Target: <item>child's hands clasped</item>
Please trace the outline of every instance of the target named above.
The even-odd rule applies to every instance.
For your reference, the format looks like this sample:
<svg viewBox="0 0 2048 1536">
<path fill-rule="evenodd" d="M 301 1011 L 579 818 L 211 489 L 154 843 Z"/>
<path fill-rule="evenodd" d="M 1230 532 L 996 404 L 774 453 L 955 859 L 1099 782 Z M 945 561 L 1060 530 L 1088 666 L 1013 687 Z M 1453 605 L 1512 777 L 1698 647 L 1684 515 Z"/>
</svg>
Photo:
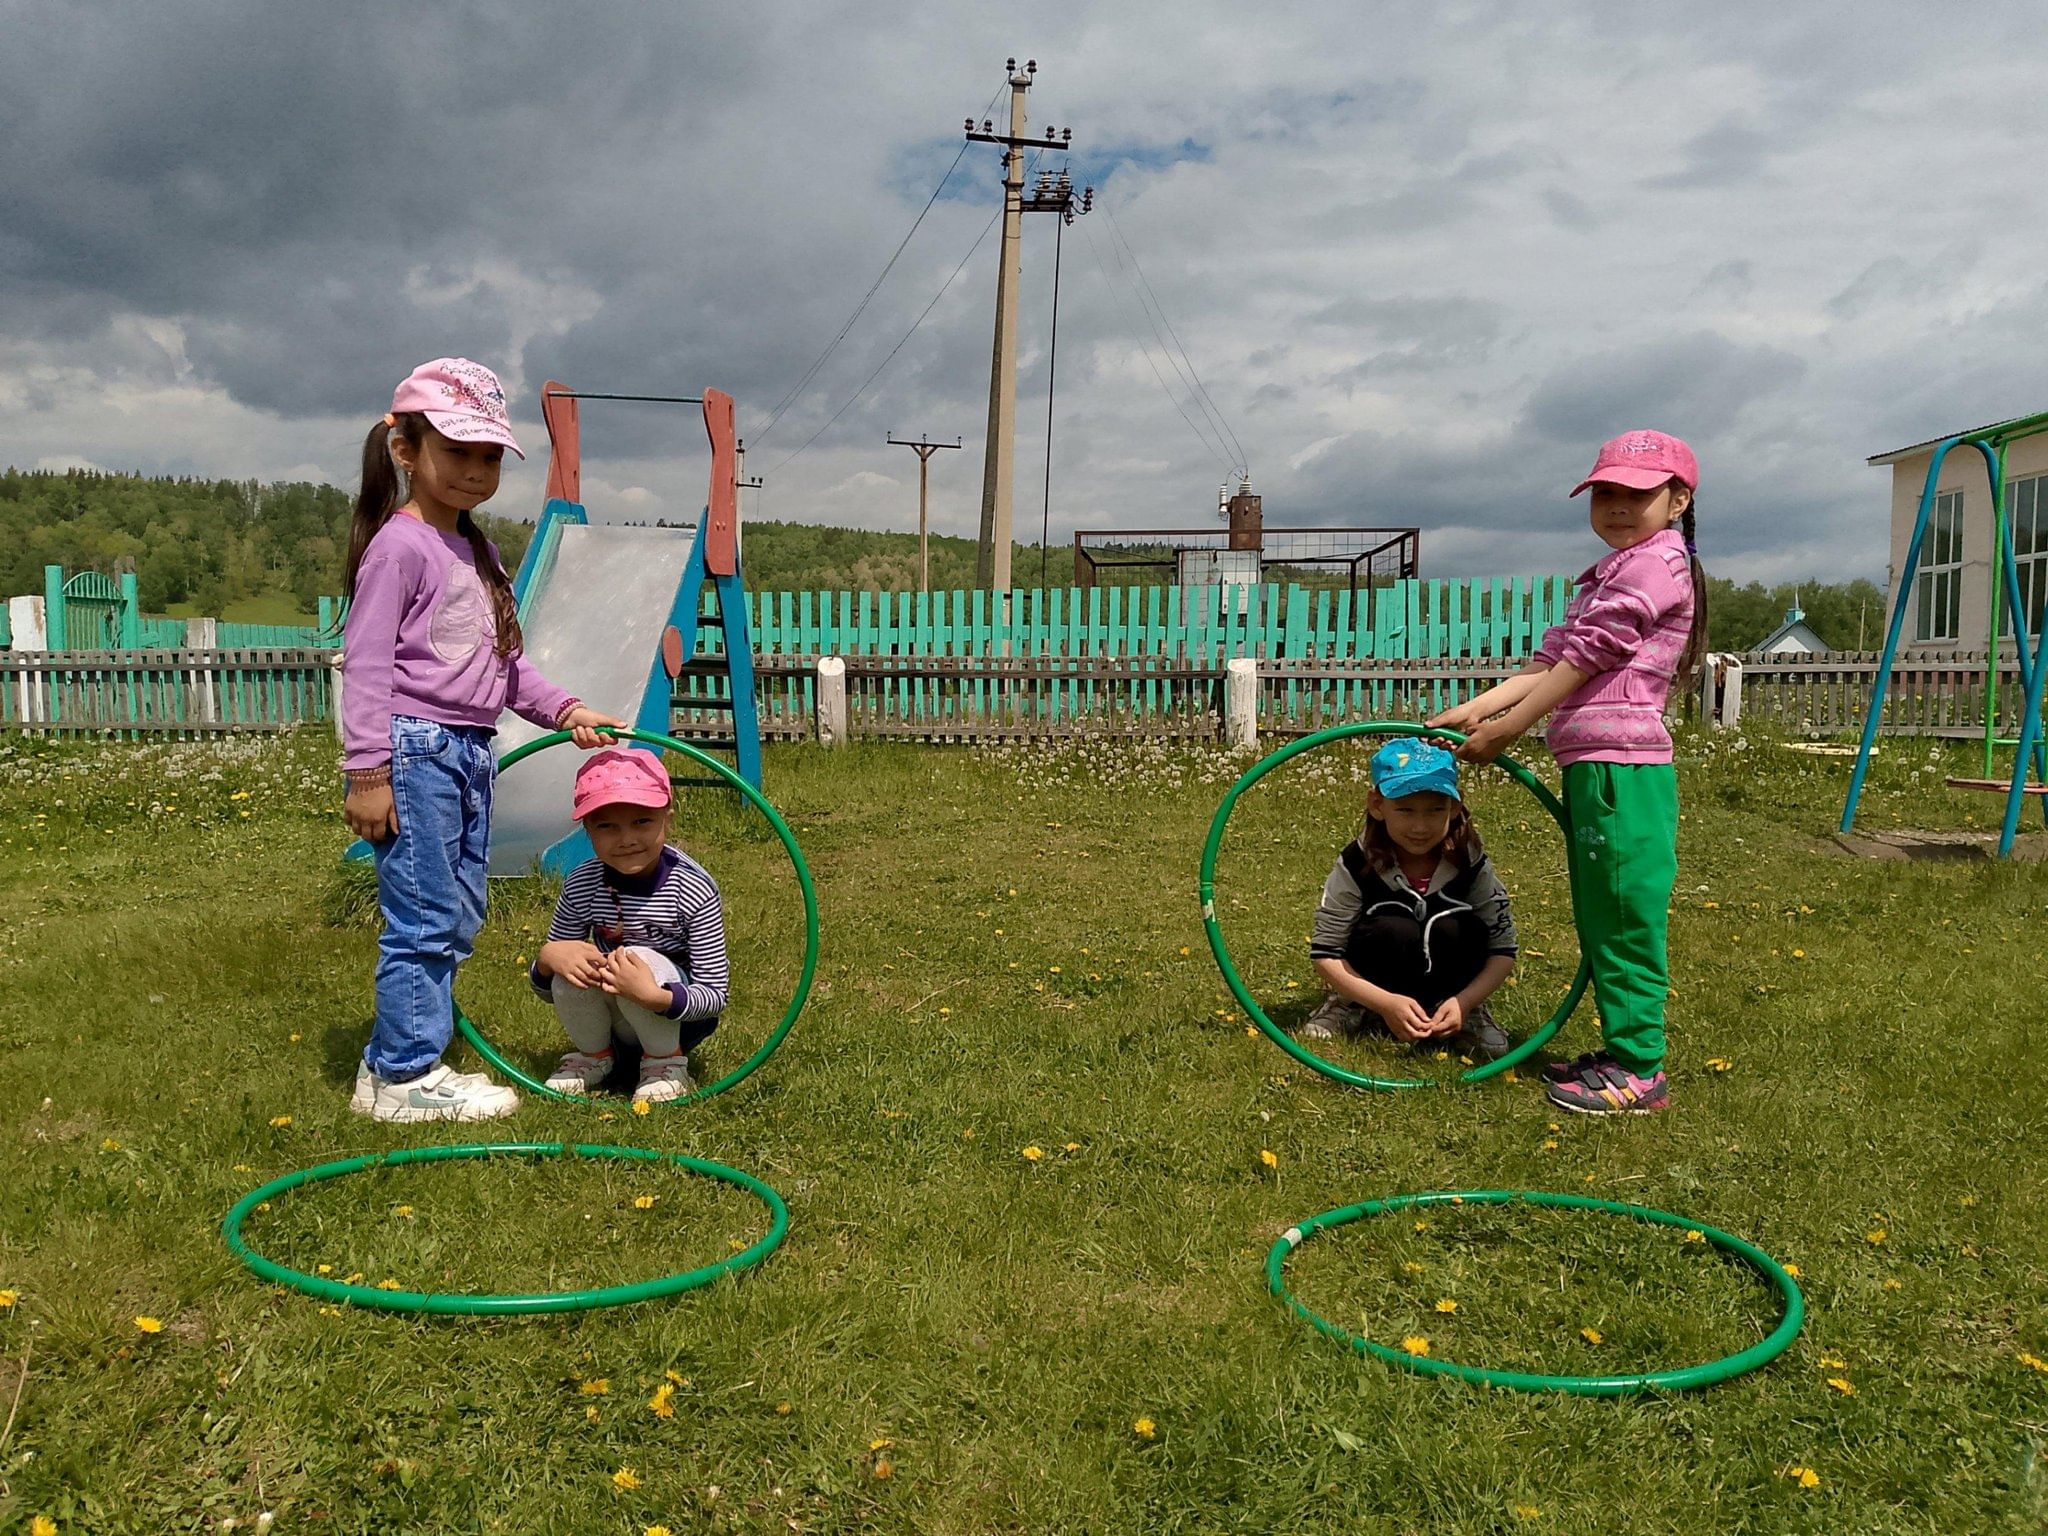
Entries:
<svg viewBox="0 0 2048 1536">
<path fill-rule="evenodd" d="M 630 947 L 623 947 L 601 957 L 601 984 L 606 992 L 629 999 L 651 1010 L 666 1010 L 672 1001 L 668 987 L 657 980 L 643 959 Z"/>
<path fill-rule="evenodd" d="M 598 989 L 604 982 L 606 957 L 594 944 L 580 940 L 563 940 L 544 943 L 537 954 L 536 963 L 542 975 L 559 975 L 576 987 L 586 990 Z"/>
</svg>

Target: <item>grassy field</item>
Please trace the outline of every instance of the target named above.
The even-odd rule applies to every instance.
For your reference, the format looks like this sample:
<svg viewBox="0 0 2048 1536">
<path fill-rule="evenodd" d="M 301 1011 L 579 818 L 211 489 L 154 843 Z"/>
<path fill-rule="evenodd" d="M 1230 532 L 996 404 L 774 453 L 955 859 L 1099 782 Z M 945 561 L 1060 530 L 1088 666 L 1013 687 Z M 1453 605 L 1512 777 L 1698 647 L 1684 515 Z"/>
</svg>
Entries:
<svg viewBox="0 0 2048 1536">
<path fill-rule="evenodd" d="M 0 1137 L 0 1415 L 0 1530 L 124 1533 L 248 1530 L 265 1510 L 281 1532 L 1926 1532 L 2039 1531 L 2048 1512 L 2048 1239 L 2041 1015 L 2048 879 L 2037 865 L 1863 863 L 1825 849 L 1846 767 L 1749 736 L 1682 743 L 1682 873 L 1674 907 L 1673 1111 L 1618 1125 L 1547 1114 L 1532 1079 L 1391 1095 L 1338 1091 L 1251 1035 L 1205 951 L 1193 891 L 1205 824 L 1240 764 L 1220 754 L 1089 743 L 1052 750 L 771 750 L 768 789 L 801 834 L 826 913 L 818 989 L 783 1051 L 740 1089 L 685 1112 L 524 1105 L 503 1135 L 632 1143 L 731 1161 L 779 1187 L 794 1218 L 786 1246 L 751 1275 L 673 1300 L 570 1318 L 424 1322 L 337 1309 L 258 1282 L 226 1255 L 216 1228 L 237 1196 L 285 1169 L 396 1145 L 484 1140 L 501 1128 L 374 1128 L 344 1106 L 365 1028 L 374 931 L 337 858 L 330 740 L 54 747 L 0 740 Z M 1797 1268 L 1812 1311 L 1802 1339 L 1763 1372 L 1700 1394 L 1607 1401 L 1487 1392 L 1400 1373 L 1319 1339 L 1265 1294 L 1263 1255 L 1291 1221 L 1375 1194 L 1484 1186 L 1585 1192 L 1667 1208 L 1746 1236 Z M 1472 1209 L 1348 1228 L 1303 1246 L 1288 1273 L 1302 1300 L 1346 1327 L 1455 1360 L 1571 1373 L 1675 1365 L 1746 1346 L 1775 1321 L 1766 1289 L 1697 1243 L 1612 1218 Z M 383 1170 L 278 1199 L 250 1234 L 274 1258 L 417 1289 L 578 1288 L 702 1265 L 762 1231 L 763 1211 L 740 1192 L 593 1160 Z M 1310 753 L 1247 795 L 1222 857 L 1218 899 L 1242 969 L 1275 1012 L 1304 1007 L 1308 908 L 1360 805 L 1363 752 Z M 801 926 L 780 846 L 713 792 L 687 802 L 684 840 L 722 879 L 734 926 L 738 1000 L 705 1060 L 724 1071 L 778 1018 L 795 975 Z M 1501 1011 L 1516 1030 L 1548 1013 L 1574 962 L 1559 838 L 1519 788 L 1481 774 L 1472 800 L 1515 894 L 1528 957 Z M 504 887 L 461 991 L 470 1011 L 521 1061 L 544 1062 L 556 1041 L 519 975 L 548 911 L 545 890 Z M 1892 743 L 1874 774 L 1870 825 L 1989 823 L 1995 803 L 1942 790 L 1943 753 Z M 1447 1076 L 1458 1063 L 1356 1048 L 1386 1070 Z M 1589 1004 L 1556 1042 L 1577 1052 L 1595 1037 Z"/>
</svg>

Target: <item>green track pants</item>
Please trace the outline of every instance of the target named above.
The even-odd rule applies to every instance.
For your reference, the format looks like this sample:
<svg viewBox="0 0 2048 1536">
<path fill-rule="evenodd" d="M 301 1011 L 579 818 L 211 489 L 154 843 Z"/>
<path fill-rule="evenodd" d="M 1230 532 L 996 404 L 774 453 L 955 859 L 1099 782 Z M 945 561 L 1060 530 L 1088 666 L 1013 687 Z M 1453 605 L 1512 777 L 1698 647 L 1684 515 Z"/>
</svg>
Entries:
<svg viewBox="0 0 2048 1536">
<path fill-rule="evenodd" d="M 1677 871 L 1676 840 L 1678 818 L 1675 770 L 1672 765 L 1576 762 L 1563 769 L 1564 796 L 1570 824 L 1569 867 L 1574 917 L 1582 951 L 1589 964 L 1605 1047 L 1628 1069 L 1646 1076 L 1662 1067 L 1665 1051 L 1665 1006 L 1669 988 L 1667 952 L 1668 909 Z"/>
</svg>

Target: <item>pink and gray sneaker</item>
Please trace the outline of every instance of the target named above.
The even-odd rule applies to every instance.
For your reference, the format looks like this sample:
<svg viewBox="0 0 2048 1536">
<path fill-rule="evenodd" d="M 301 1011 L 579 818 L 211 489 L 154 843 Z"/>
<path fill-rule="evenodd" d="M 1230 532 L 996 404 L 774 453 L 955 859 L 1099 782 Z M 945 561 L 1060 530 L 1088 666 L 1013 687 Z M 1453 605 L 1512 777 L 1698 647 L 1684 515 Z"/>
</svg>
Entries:
<svg viewBox="0 0 2048 1536">
<path fill-rule="evenodd" d="M 1647 1076 L 1639 1076 L 1610 1057 L 1603 1060 L 1596 1057 L 1582 1067 L 1572 1064 L 1576 1070 L 1563 1081 L 1551 1081 L 1545 1090 L 1549 1103 L 1572 1112 L 1598 1115 L 1655 1113 L 1669 1106 L 1668 1079 L 1662 1068 Z"/>
<path fill-rule="evenodd" d="M 1584 1072 L 1592 1067 L 1616 1064 L 1616 1060 L 1605 1049 L 1584 1053 L 1569 1062 L 1558 1061 L 1545 1064 L 1540 1070 L 1540 1075 L 1545 1082 L 1557 1084 L 1574 1081 Z"/>
</svg>

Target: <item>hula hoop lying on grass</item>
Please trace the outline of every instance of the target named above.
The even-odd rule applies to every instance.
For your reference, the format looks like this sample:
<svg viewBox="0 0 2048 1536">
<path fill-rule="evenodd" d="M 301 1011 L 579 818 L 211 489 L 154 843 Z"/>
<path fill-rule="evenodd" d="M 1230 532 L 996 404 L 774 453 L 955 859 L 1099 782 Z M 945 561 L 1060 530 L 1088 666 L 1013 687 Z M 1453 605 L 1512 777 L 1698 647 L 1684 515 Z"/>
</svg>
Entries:
<svg viewBox="0 0 2048 1536">
<path fill-rule="evenodd" d="M 709 1160 L 612 1144 L 496 1143 L 411 1148 L 330 1162 L 281 1176 L 248 1193 L 225 1217 L 221 1231 L 230 1251 L 258 1276 L 321 1299 L 387 1311 L 453 1315 L 503 1315 L 588 1310 L 618 1306 L 682 1293 L 758 1264 L 781 1244 L 788 1226 L 787 1208 L 775 1189 L 749 1174 Z M 500 1156 L 560 1157 L 570 1156 L 671 1164 L 751 1193 L 768 1207 L 772 1219 L 768 1231 L 751 1245 L 712 1264 L 647 1281 L 590 1290 L 517 1294 L 429 1293 L 379 1289 L 336 1281 L 280 1265 L 249 1248 L 241 1233 L 242 1221 L 261 1203 L 300 1187 L 382 1167 Z"/>
<path fill-rule="evenodd" d="M 608 730 L 610 734 L 675 751 L 714 771 L 728 785 L 739 790 L 761 812 L 782 843 L 798 881 L 805 909 L 805 947 L 798 985 L 780 1022 L 751 1056 L 725 1076 L 666 1103 L 673 1106 L 698 1102 L 731 1088 L 752 1074 L 778 1049 L 804 1007 L 812 986 L 819 950 L 819 914 L 813 879 L 792 831 L 765 796 L 737 772 L 695 746 L 659 733 L 620 728 Z M 512 1063 L 484 1037 L 457 1002 L 454 1008 L 454 1024 L 468 1042 L 492 1066 L 532 1094 L 562 1102 L 591 1103 L 587 1095 L 562 1093 Z M 507 754 L 498 766 L 501 772 L 539 751 L 574 739 L 567 731 L 545 735 Z"/>
<path fill-rule="evenodd" d="M 1280 748 L 1248 769 L 1225 795 L 1214 816 L 1202 854 L 1199 890 L 1204 926 L 1213 955 L 1232 994 L 1266 1036 L 1301 1063 L 1331 1079 L 1352 1086 L 1384 1091 L 1434 1086 L 1435 1078 L 1381 1078 L 1347 1069 L 1312 1052 L 1275 1024 L 1254 999 L 1234 964 L 1221 931 L 1214 904 L 1214 875 L 1224 833 L 1239 796 L 1270 772 L 1296 756 L 1325 744 L 1358 736 L 1415 736 L 1457 744 L 1465 739 L 1461 733 L 1408 722 L 1354 722 L 1326 728 Z M 1590 981 L 1590 968 L 1584 956 L 1560 1006 L 1526 1039 L 1502 1057 L 1460 1073 L 1459 1082 L 1479 1082 L 1511 1069 L 1546 1044 L 1575 1009 Z M 1567 837 L 1569 833 L 1564 808 L 1549 788 L 1524 765 L 1502 756 L 1496 764 L 1537 799 Z"/>
<path fill-rule="evenodd" d="M 1269 1251 L 1265 1265 L 1269 1291 L 1323 1335 L 1394 1366 L 1423 1375 L 1449 1376 L 1475 1384 L 1529 1392 L 1552 1391 L 1591 1397 L 1619 1396 L 1653 1390 L 1681 1390 L 1715 1385 L 1754 1370 L 1780 1355 L 1791 1343 L 1803 1325 L 1804 1301 L 1797 1284 L 1779 1263 L 1744 1239 L 1681 1216 L 1642 1206 L 1584 1196 L 1522 1191 L 1479 1190 L 1402 1195 L 1326 1211 L 1283 1233 Z M 1359 1337 L 1312 1312 L 1287 1288 L 1283 1268 L 1292 1252 L 1315 1233 L 1374 1216 L 1434 1205 L 1498 1205 L 1521 1203 L 1626 1216 L 1640 1222 L 1698 1232 L 1709 1244 L 1746 1262 L 1776 1288 L 1784 1305 L 1777 1327 L 1756 1345 L 1712 1362 L 1629 1375 L 1589 1376 L 1553 1375 L 1489 1369 L 1410 1353 Z"/>
</svg>

